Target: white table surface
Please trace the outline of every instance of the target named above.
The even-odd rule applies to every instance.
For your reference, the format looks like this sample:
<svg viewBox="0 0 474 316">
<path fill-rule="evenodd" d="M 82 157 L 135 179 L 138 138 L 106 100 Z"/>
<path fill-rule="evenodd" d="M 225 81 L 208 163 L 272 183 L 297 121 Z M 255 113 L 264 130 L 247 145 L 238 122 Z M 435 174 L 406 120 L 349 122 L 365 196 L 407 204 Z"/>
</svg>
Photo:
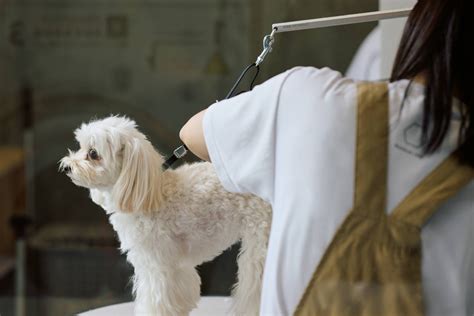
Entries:
<svg viewBox="0 0 474 316">
<path fill-rule="evenodd" d="M 224 316 L 229 314 L 229 308 L 230 308 L 232 299 L 228 297 L 202 297 L 199 303 L 197 308 L 191 312 L 190 316 Z M 122 304 L 114 305 L 101 308 L 89 311 L 79 314 L 79 316 L 111 316 L 109 315 L 118 316 L 133 316 L 133 303 L 124 303 Z"/>
</svg>

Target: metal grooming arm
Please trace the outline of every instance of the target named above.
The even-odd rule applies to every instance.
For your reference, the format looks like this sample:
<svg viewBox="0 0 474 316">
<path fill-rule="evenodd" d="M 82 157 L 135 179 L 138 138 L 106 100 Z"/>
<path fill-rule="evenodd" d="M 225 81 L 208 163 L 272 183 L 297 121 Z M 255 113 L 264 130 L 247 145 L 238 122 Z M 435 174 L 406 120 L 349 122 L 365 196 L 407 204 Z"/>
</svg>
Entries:
<svg viewBox="0 0 474 316">
<path fill-rule="evenodd" d="M 268 54 L 272 52 L 275 37 L 273 36 L 277 33 L 296 31 L 329 27 L 377 21 L 397 18 L 408 17 L 412 9 L 401 9 L 397 10 L 393 10 L 379 11 L 347 15 L 323 18 L 280 23 L 272 24 L 272 33 L 264 37 L 263 44 L 263 50 L 261 54 L 257 59 L 255 63 L 258 67 L 263 62 Z"/>
<path fill-rule="evenodd" d="M 361 23 L 378 21 L 382 20 L 406 17 L 409 16 L 412 9 L 402 9 L 396 10 L 379 11 L 364 13 L 347 15 L 315 19 L 297 21 L 273 24 L 272 27 L 276 33 L 304 30 L 337 26 Z"/>
</svg>

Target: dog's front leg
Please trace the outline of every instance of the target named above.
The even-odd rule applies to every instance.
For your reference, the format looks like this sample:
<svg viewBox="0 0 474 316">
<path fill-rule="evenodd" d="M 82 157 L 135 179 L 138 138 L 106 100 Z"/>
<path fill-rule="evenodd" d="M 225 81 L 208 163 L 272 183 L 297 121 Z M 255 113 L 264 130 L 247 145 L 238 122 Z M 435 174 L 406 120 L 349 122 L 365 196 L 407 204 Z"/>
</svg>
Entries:
<svg viewBox="0 0 474 316">
<path fill-rule="evenodd" d="M 140 268 L 135 267 L 134 286 L 136 295 L 135 308 L 135 315 L 178 316 L 185 315 L 189 315 L 190 311 L 196 307 L 200 296 L 200 279 L 194 267 L 186 267 L 180 266 L 178 262 L 175 266 L 161 266 L 157 268 L 144 267 Z"/>
</svg>

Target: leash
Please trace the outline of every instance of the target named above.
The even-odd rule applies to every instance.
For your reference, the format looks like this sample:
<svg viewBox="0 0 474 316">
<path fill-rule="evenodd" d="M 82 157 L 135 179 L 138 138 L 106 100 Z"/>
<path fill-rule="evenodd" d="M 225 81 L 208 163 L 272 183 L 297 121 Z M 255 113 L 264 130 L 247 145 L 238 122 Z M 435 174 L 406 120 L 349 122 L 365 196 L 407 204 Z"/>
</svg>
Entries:
<svg viewBox="0 0 474 316">
<path fill-rule="evenodd" d="M 274 42 L 274 35 L 278 28 L 274 28 L 271 34 L 266 36 L 263 41 L 263 50 L 255 62 L 246 67 L 240 75 L 235 83 L 227 95 L 224 100 L 229 99 L 239 94 L 246 92 L 245 90 L 235 94 L 236 91 L 243 79 L 252 68 L 255 68 L 256 70 L 255 74 L 251 82 L 249 90 L 250 92 L 253 88 L 256 80 L 260 71 L 260 64 L 264 61 L 266 57 L 272 50 L 272 46 Z M 163 170 L 166 170 L 172 167 L 172 165 L 185 156 L 186 156 L 189 150 L 184 144 L 174 150 L 172 155 L 169 156 L 165 161 L 162 166 Z"/>
</svg>

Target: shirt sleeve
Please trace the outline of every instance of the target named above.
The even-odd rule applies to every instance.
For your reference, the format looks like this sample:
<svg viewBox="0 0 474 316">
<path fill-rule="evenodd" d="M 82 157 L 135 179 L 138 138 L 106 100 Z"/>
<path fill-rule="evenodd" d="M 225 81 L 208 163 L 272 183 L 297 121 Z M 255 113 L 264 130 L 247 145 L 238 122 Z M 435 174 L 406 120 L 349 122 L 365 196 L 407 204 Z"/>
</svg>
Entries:
<svg viewBox="0 0 474 316">
<path fill-rule="evenodd" d="M 211 161 L 224 188 L 229 191 L 240 193 L 252 193 L 270 202 L 273 196 L 276 136 L 276 126 L 280 91 L 285 78 L 294 70 L 289 70 L 255 87 L 252 91 L 244 93 L 230 99 L 219 102 L 209 107 L 204 116 L 203 123 L 204 136 Z"/>
</svg>

